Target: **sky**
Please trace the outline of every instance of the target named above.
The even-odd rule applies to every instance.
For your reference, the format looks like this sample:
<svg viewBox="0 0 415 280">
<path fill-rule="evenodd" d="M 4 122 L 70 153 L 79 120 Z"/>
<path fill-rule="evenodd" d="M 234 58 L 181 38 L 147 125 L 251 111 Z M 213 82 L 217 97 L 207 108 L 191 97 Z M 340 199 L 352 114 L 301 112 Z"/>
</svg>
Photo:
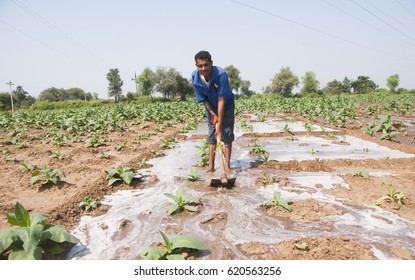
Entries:
<svg viewBox="0 0 415 280">
<path fill-rule="evenodd" d="M 9 81 L 13 83 L 12 90 L 21 85 L 31 96 L 37 97 L 41 91 L 51 87 L 66 88 L 78 87 L 87 92 L 97 93 L 100 98 L 108 98 L 108 83 L 106 76 L 110 68 L 117 68 L 124 83 L 123 92 L 135 91 L 134 75 L 139 75 L 147 66 L 154 71 L 159 67 L 173 67 L 188 79 L 195 68 L 194 55 L 200 50 L 208 50 L 212 56 L 213 64 L 222 67 L 233 65 L 240 71 L 241 79 L 251 81 L 251 90 L 258 92 L 270 84 L 273 77 L 284 67 L 289 66 L 293 73 L 301 79 L 308 71 L 314 72 L 321 88 L 334 79 L 342 81 L 346 77 L 354 81 L 360 76 L 367 76 L 382 88 L 386 88 L 386 81 L 389 76 L 399 73 L 400 79 L 399 87 L 415 89 L 415 0 L 212 0 L 208 1 L 190 0 L 119 0 L 115 1 L 105 0 L 0 0 L 0 92 L 10 92 Z M 299 91 L 301 84 L 293 91 Z"/>
</svg>

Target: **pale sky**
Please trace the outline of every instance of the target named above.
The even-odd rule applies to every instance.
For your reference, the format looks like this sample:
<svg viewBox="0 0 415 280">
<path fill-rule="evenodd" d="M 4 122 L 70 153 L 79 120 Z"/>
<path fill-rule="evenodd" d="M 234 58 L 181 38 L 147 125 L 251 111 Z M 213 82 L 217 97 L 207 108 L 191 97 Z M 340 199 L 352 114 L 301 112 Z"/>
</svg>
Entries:
<svg viewBox="0 0 415 280">
<path fill-rule="evenodd" d="M 260 92 L 282 68 L 288 66 L 300 79 L 308 71 L 313 71 L 320 83 L 320 89 L 333 79 L 342 80 L 346 77 L 354 81 L 359 76 L 368 76 L 381 87 L 386 87 L 386 79 L 393 74 L 400 74 L 400 88 L 415 89 L 415 0 L 409 0 L 224 0 L 199 1 L 195 0 L 135 0 L 66 0 L 0 0 L 0 92 L 9 92 L 7 82 L 12 81 L 15 87 L 20 85 L 33 96 L 37 97 L 42 90 L 52 87 L 63 88 L 79 87 L 88 92 L 97 92 L 100 98 L 108 98 L 106 75 L 110 68 L 118 68 L 124 84 L 122 92 L 135 91 L 134 74 L 139 75 L 146 66 L 154 70 L 158 67 L 175 67 L 184 77 L 189 78 L 194 68 L 194 54 L 200 50 L 207 50 L 211 53 L 214 64 L 223 67 L 233 65 L 240 70 L 242 79 L 251 81 L 251 89 Z"/>
</svg>

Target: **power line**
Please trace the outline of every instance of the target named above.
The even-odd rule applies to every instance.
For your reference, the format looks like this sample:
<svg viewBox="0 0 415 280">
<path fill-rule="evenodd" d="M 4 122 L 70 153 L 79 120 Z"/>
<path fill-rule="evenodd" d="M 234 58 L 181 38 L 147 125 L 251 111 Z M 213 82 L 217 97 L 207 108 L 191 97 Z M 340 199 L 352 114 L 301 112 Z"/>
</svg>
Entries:
<svg viewBox="0 0 415 280">
<path fill-rule="evenodd" d="M 99 60 L 99 61 L 105 65 L 109 64 L 108 63 L 84 46 L 76 41 L 64 32 L 51 23 L 31 9 L 27 6 L 22 3 L 18 0 L 11 0 L 27 13 L 49 28 L 62 37 L 89 55 L 94 57 Z"/>
<path fill-rule="evenodd" d="M 415 41 L 413 38 L 400 31 L 400 30 L 395 27 L 381 18 L 375 14 L 373 13 L 369 10 L 361 5 L 357 3 L 353 0 L 350 1 L 352 2 L 359 7 L 371 15 L 384 23 L 396 31 L 412 41 Z"/>
<path fill-rule="evenodd" d="M 407 57 L 403 57 L 395 54 L 390 53 L 358 43 L 332 34 L 304 24 L 295 21 L 281 16 L 271 12 L 252 6 L 235 0 L 228 0 L 230 1 L 240 5 L 243 6 L 247 7 L 251 9 L 283 20 L 313 31 L 316 32 L 320 33 L 335 39 L 343 41 L 356 46 L 374 51 L 403 59 L 411 59 Z"/>
<path fill-rule="evenodd" d="M 369 2 L 370 1 L 364 0 L 366 3 L 380 12 L 384 15 L 391 19 L 399 24 L 400 24 L 413 31 L 415 31 L 415 29 L 414 29 L 411 27 L 405 24 L 391 16 L 387 13 L 382 10 Z"/>
<path fill-rule="evenodd" d="M 60 50 L 49 45 L 40 40 L 35 37 L 31 35 L 26 33 L 27 32 L 22 31 L 6 22 L 1 19 L 0 18 L 0 22 L 4 24 L 10 28 L 24 35 L 50 49 L 64 56 L 81 64 L 85 66 L 89 67 L 91 66 L 87 65 L 81 61 L 74 58 L 66 54 Z"/>
<path fill-rule="evenodd" d="M 382 29 L 375 26 L 361 19 L 346 11 L 332 4 L 325 0 L 322 0 L 324 3 L 338 10 L 355 19 L 385 34 L 401 41 L 411 45 L 414 45 L 414 43 L 403 40 L 401 38 L 387 32 Z"/>
<path fill-rule="evenodd" d="M 415 17 L 415 14 L 411 11 L 398 0 L 395 1 L 405 10 L 414 17 Z"/>
</svg>

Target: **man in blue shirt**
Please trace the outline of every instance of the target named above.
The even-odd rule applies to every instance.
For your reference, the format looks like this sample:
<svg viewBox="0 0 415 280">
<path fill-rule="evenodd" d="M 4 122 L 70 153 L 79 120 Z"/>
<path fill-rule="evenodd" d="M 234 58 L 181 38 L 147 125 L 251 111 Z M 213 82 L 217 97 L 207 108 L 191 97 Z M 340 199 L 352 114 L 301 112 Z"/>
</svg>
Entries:
<svg viewBox="0 0 415 280">
<path fill-rule="evenodd" d="M 210 172 L 214 172 L 214 163 L 216 143 L 216 136 L 225 143 L 225 171 L 230 178 L 233 175 L 230 167 L 230 162 L 232 147 L 232 143 L 234 140 L 234 123 L 235 117 L 234 112 L 235 108 L 234 99 L 234 95 L 229 85 L 228 76 L 224 69 L 212 65 L 211 55 L 206 51 L 200 51 L 195 56 L 195 60 L 197 69 L 192 73 L 192 81 L 197 101 L 204 104 L 206 112 L 208 127 L 209 159 L 209 165 L 208 167 Z M 216 132 L 215 124 L 218 123 L 218 129 Z"/>
</svg>

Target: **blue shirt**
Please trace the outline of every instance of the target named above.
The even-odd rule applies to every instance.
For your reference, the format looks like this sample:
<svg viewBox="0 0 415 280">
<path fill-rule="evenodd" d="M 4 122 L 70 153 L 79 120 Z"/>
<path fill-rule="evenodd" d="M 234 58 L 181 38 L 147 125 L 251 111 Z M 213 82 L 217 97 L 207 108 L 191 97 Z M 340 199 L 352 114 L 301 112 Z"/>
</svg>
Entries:
<svg viewBox="0 0 415 280">
<path fill-rule="evenodd" d="M 218 97 L 225 96 L 225 107 L 230 104 L 234 103 L 234 95 L 229 85 L 228 76 L 224 69 L 216 66 L 212 66 L 211 71 L 211 75 L 208 89 L 200 78 L 198 70 L 193 71 L 192 76 L 192 81 L 197 101 L 200 103 L 206 100 L 208 100 L 217 115 L 218 111 Z"/>
</svg>

